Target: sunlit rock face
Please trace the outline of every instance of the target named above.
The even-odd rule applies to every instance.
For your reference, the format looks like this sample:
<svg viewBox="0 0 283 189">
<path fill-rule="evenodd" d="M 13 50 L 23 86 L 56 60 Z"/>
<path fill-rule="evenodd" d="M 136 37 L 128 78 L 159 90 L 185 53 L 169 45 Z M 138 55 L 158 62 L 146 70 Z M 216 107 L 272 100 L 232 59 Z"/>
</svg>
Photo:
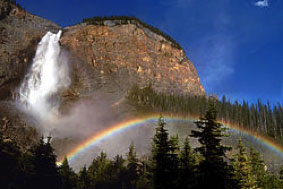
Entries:
<svg viewBox="0 0 283 189">
<path fill-rule="evenodd" d="M 30 109 L 39 114 L 38 117 L 47 117 L 46 112 L 66 116 L 76 102 L 84 100 L 103 102 L 103 108 L 117 119 L 130 117 L 136 109 L 125 103 L 124 99 L 132 85 L 137 84 L 144 86 L 151 83 L 155 90 L 175 94 L 205 94 L 194 66 L 187 58 L 182 49 L 176 48 L 164 38 L 146 28 L 129 23 L 124 25 L 107 24 L 106 26 L 97 26 L 81 24 L 63 29 L 62 33 L 56 35 L 61 28 L 57 25 L 45 19 L 32 15 L 17 7 L 1 1 L 0 6 L 0 103 L 0 118 L 5 124 L 0 124 L 0 130 L 4 132 L 7 138 L 15 138 L 22 147 L 30 146 L 39 138 L 34 129 L 39 124 L 34 120 L 28 119 L 28 115 L 21 109 L 17 109 L 16 98 L 20 98 L 21 104 L 27 104 Z M 39 81 L 37 78 L 36 69 L 41 67 L 44 61 L 38 61 L 45 53 L 36 52 L 42 44 L 38 42 L 48 38 L 54 38 L 54 43 L 43 43 L 53 46 L 52 50 L 45 48 L 41 48 L 47 52 L 51 52 L 47 61 L 53 66 L 62 52 L 68 54 L 68 68 L 70 68 L 70 81 L 58 84 L 58 77 L 52 73 L 60 72 L 60 67 L 55 67 L 48 69 L 51 74 L 42 74 L 39 83 L 45 83 L 45 85 L 34 85 L 34 81 Z M 25 136 L 32 137 L 29 144 L 25 144 Z M 60 103 L 52 103 L 53 97 L 60 99 Z M 61 91 L 53 86 L 60 86 Z M 60 76 L 61 80 L 68 78 Z M 81 125 L 80 119 L 76 124 Z M 80 110 L 78 116 L 83 114 Z M 33 67 L 35 61 L 37 66 Z M 48 37 L 43 38 L 44 34 Z"/>
<path fill-rule="evenodd" d="M 101 26 L 80 24 L 75 26 L 65 28 L 62 36 L 60 42 L 72 55 L 71 62 L 75 62 L 74 67 L 76 67 L 77 59 L 89 65 L 84 65 L 93 71 L 95 79 L 86 79 L 84 90 L 102 90 L 111 93 L 118 91 L 123 94 L 134 84 L 138 84 L 144 86 L 151 83 L 155 90 L 165 92 L 172 94 L 194 94 L 203 95 L 204 91 L 197 73 L 191 61 L 186 56 L 185 52 L 181 49 L 173 47 L 170 42 L 163 37 L 153 32 L 146 28 L 134 24 L 118 25 Z M 81 77 L 84 77 L 84 72 Z"/>
</svg>

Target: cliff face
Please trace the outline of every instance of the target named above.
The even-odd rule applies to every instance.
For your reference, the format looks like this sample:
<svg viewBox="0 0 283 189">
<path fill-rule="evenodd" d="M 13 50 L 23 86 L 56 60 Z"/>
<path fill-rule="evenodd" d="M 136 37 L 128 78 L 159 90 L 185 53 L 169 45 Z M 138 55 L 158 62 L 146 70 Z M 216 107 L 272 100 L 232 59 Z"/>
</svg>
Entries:
<svg viewBox="0 0 283 189">
<path fill-rule="evenodd" d="M 17 108 L 15 103 L 9 100 L 13 99 L 15 88 L 17 88 L 24 77 L 35 53 L 36 48 L 38 43 L 44 34 L 48 31 L 57 32 L 60 28 L 59 26 L 45 19 L 32 15 L 16 6 L 0 0 L 0 132 L 3 133 L 4 140 L 12 140 L 19 144 L 20 147 L 24 148 L 28 148 L 38 140 L 38 136 L 34 128 L 29 126 L 35 126 L 35 123 L 31 122 L 26 115 Z"/>
<path fill-rule="evenodd" d="M 67 112 L 74 101 L 95 96 L 95 100 L 104 99 L 112 108 L 115 102 L 122 102 L 130 87 L 137 83 L 141 86 L 145 86 L 151 83 L 155 90 L 175 94 L 194 94 L 203 95 L 204 91 L 196 71 L 192 63 L 189 61 L 184 52 L 179 46 L 173 45 L 171 41 L 147 28 L 140 24 L 129 21 L 123 24 L 119 20 L 115 22 L 107 20 L 101 25 L 93 25 L 81 24 L 65 28 L 60 41 L 63 50 L 62 53 L 68 54 L 71 71 L 72 84 L 67 90 L 60 93 L 61 99 L 61 112 Z M 37 45 L 40 40 L 47 31 L 56 32 L 61 28 L 57 25 L 47 20 L 30 14 L 16 6 L 0 1 L 0 121 L 0 130 L 4 135 L 5 140 L 15 140 L 23 149 L 30 146 L 37 141 L 38 136 L 35 130 L 37 123 L 29 118 L 15 106 L 18 106 L 13 102 L 16 91 L 28 70 L 36 50 Z M 122 116 L 135 110 L 125 103 L 119 103 L 118 113 Z"/>
<path fill-rule="evenodd" d="M 20 81 L 22 80 L 30 63 L 31 63 L 33 57 L 38 43 L 44 34 L 48 31 L 57 32 L 60 28 L 59 26 L 45 19 L 32 15 L 16 6 L 12 4 L 8 4 L 7 2 L 0 1 L 0 69 L 0 100 L 11 98 L 12 94 L 13 88 L 18 86 Z"/>
<path fill-rule="evenodd" d="M 111 22 L 106 22 L 106 26 L 88 25 L 82 24 L 66 28 L 60 41 L 62 45 L 71 53 L 71 57 L 75 57 L 82 61 L 87 63 L 93 71 L 95 80 L 92 83 L 95 89 L 104 89 L 109 91 L 118 90 L 125 93 L 131 85 L 137 84 L 144 86 L 151 83 L 156 90 L 174 94 L 194 94 L 203 95 L 204 91 L 196 71 L 193 65 L 186 56 L 183 50 L 172 46 L 170 42 L 160 35 L 152 32 L 148 29 L 136 24 L 132 24 L 118 25 Z M 71 63 L 76 61 L 71 58 Z M 92 84 L 87 84 L 89 86 Z"/>
</svg>

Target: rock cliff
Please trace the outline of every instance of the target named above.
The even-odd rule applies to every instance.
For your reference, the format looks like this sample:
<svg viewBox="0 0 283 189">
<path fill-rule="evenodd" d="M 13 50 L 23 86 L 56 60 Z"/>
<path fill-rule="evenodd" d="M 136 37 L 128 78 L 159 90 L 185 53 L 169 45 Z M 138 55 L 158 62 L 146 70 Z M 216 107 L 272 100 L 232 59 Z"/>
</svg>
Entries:
<svg viewBox="0 0 283 189">
<path fill-rule="evenodd" d="M 173 46 L 170 41 L 167 41 L 163 36 L 159 35 L 140 25 L 131 23 L 122 25 L 109 22 L 104 25 L 92 25 L 82 24 L 66 28 L 61 39 L 61 44 L 74 56 L 80 60 L 89 64 L 93 70 L 95 79 L 92 83 L 95 84 L 95 89 L 102 88 L 113 90 L 126 91 L 134 84 L 138 84 L 144 86 L 151 83 L 156 90 L 173 94 L 192 94 L 203 95 L 204 91 L 196 71 L 191 61 L 186 56 L 183 50 Z"/>
<path fill-rule="evenodd" d="M 172 94 L 190 94 L 203 95 L 204 91 L 196 71 L 191 61 L 187 58 L 185 53 L 179 45 L 174 44 L 170 37 L 159 34 L 137 20 L 104 20 L 95 24 L 83 23 L 63 29 L 63 34 L 60 41 L 63 50 L 62 52 L 68 55 L 71 72 L 72 85 L 65 91 L 60 94 L 61 98 L 61 112 L 67 112 L 72 104 L 79 100 L 95 96 L 109 102 L 111 106 L 115 102 L 123 100 L 131 86 L 137 84 L 144 86 L 150 84 L 158 91 L 166 92 Z M 37 125 L 34 121 L 27 118 L 23 112 L 21 112 L 13 102 L 16 90 L 19 86 L 25 75 L 34 55 L 38 43 L 44 34 L 48 31 L 57 32 L 61 27 L 45 19 L 32 15 L 15 5 L 0 1 L 0 118 L 0 132 L 4 133 L 7 140 L 13 139 L 23 147 L 28 147 L 37 140 L 38 136 L 33 128 L 29 127 Z M 121 103 L 119 111 L 127 109 L 129 112 L 129 107 L 125 104 Z"/>
</svg>

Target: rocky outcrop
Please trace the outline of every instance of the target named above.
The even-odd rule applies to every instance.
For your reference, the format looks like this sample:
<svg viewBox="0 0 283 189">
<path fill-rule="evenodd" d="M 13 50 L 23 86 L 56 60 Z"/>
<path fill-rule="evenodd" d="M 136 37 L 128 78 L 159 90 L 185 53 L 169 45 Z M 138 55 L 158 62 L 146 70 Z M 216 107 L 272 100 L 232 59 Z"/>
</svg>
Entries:
<svg viewBox="0 0 283 189">
<path fill-rule="evenodd" d="M 0 0 L 0 100 L 10 98 L 13 96 L 12 92 L 15 87 L 19 85 L 19 83 L 23 78 L 30 63 L 33 57 L 38 43 L 42 37 L 47 31 L 51 31 L 56 32 L 61 28 L 59 26 L 45 19 L 30 14 L 24 10 L 17 6 Z"/>
<path fill-rule="evenodd" d="M 101 89 L 104 91 L 113 92 L 118 90 L 122 93 L 127 91 L 132 85 L 137 84 L 144 86 L 151 83 L 155 90 L 165 92 L 172 94 L 192 94 L 203 95 L 204 91 L 196 71 L 191 61 L 186 56 L 183 50 L 172 46 L 171 42 L 166 40 L 163 36 L 159 35 L 140 25 L 130 23 L 128 24 L 120 25 L 113 22 L 109 23 L 105 21 L 106 25 L 90 25 L 82 24 L 66 28 L 61 39 L 61 43 L 71 54 L 71 62 L 77 62 L 72 57 L 88 64 L 95 79 L 91 81 L 93 83 L 84 83 L 84 85 L 89 86 L 89 90 L 94 90 Z M 76 71 L 75 74 L 80 73 Z"/>
<path fill-rule="evenodd" d="M 39 141 L 40 136 L 36 130 L 36 121 L 34 121 L 17 107 L 16 103 L 10 102 L 6 102 L 2 101 L 1 103 L 0 101 L 0 132 L 3 138 L 4 142 L 7 141 L 12 141 L 16 143 L 23 151 L 30 148 L 36 143 Z"/>
</svg>

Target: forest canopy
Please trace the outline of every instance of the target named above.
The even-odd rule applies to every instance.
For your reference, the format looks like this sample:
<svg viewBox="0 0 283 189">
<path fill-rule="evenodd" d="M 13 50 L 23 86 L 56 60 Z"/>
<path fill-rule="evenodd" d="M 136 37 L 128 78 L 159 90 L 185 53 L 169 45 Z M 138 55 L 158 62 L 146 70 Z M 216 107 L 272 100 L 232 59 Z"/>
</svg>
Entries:
<svg viewBox="0 0 283 189">
<path fill-rule="evenodd" d="M 84 166 L 78 173 L 73 172 L 66 157 L 60 166 L 56 166 L 56 157 L 50 142 L 50 137 L 45 140 L 42 138 L 36 146 L 26 152 L 21 152 L 15 143 L 4 139 L 0 134 L 0 183 L 2 188 L 37 188 L 70 189 L 75 188 L 79 189 L 112 188 L 121 188 L 131 189 L 135 188 L 144 189 L 158 188 L 162 189 L 171 188 L 194 188 L 198 189 L 207 188 L 231 189 L 256 188 L 270 189 L 271 188 L 283 188 L 283 166 L 278 173 L 273 173 L 268 170 L 260 154 L 253 149 L 247 150 L 240 138 L 236 150 L 230 158 L 225 154 L 233 148 L 222 144 L 223 137 L 228 137 L 225 133 L 226 128 L 216 120 L 217 114 L 215 100 L 209 102 L 207 112 L 198 120 L 195 123 L 198 129 L 192 131 L 191 135 L 186 138 L 183 144 L 180 144 L 178 136 L 171 135 L 166 128 L 166 123 L 162 117 L 159 118 L 155 133 L 152 142 L 151 151 L 149 155 L 145 157 L 138 157 L 135 148 L 134 143 L 130 144 L 129 149 L 126 156 L 118 155 L 111 159 L 102 151 L 92 162 L 88 167 Z M 190 144 L 190 136 L 198 139 L 200 146 L 193 149 Z"/>
</svg>

